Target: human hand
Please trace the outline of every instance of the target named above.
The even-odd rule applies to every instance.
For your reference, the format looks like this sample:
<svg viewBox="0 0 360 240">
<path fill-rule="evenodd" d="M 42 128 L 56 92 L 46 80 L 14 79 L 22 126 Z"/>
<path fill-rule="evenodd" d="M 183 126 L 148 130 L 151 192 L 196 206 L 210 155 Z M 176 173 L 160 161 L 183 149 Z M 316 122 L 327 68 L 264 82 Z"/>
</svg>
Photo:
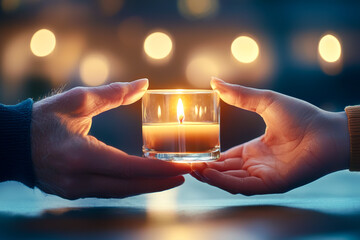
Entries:
<svg viewBox="0 0 360 240">
<path fill-rule="evenodd" d="M 37 179 L 37 186 L 45 192 L 58 195 L 64 198 L 73 199 L 84 197 L 125 197 L 138 194 L 165 190 L 182 184 L 185 180 L 181 175 L 190 172 L 190 166 L 186 164 L 170 163 L 159 160 L 143 158 L 129 155 L 98 140 L 92 136 L 88 135 L 93 117 L 103 112 L 121 105 L 128 105 L 140 99 L 148 87 L 148 79 L 142 79 L 128 83 L 115 83 L 98 87 L 78 87 L 42 100 L 34 104 L 32 118 L 32 156 L 34 168 Z"/>
<path fill-rule="evenodd" d="M 250 88 L 226 83 L 219 79 L 212 79 L 211 85 L 214 90 L 218 91 L 222 100 L 231 105 L 255 112 L 265 120 L 266 128 L 264 135 L 233 148 L 223 153 L 218 161 L 210 163 L 193 164 L 193 176 L 199 180 L 220 188 L 234 194 L 239 193 L 246 195 L 273 193 L 282 193 L 311 182 L 329 173 L 344 169 L 348 169 L 350 156 L 349 132 L 347 126 L 347 117 L 345 112 L 335 113 L 322 110 L 304 101 L 271 91 Z"/>
</svg>

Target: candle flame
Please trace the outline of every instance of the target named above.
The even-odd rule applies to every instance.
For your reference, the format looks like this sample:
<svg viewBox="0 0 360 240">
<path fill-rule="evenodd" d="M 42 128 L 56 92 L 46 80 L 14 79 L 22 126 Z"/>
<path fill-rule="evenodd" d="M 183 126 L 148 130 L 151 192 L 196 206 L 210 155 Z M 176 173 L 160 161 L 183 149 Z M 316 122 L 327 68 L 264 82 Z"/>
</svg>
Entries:
<svg viewBox="0 0 360 240">
<path fill-rule="evenodd" d="M 183 104 L 181 99 L 179 98 L 177 106 L 177 116 L 179 123 L 183 123 L 184 119 L 185 119 L 184 110 Z"/>
<path fill-rule="evenodd" d="M 159 105 L 158 106 L 158 114 L 157 112 L 158 115 L 159 120 L 161 117 L 161 109 Z"/>
</svg>

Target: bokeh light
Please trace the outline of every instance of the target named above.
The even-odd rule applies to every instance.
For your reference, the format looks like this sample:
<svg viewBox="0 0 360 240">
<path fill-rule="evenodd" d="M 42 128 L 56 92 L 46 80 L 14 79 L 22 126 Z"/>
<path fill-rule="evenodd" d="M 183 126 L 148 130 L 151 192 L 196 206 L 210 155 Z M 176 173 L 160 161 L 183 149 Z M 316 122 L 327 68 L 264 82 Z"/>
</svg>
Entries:
<svg viewBox="0 0 360 240">
<path fill-rule="evenodd" d="M 34 55 L 40 57 L 44 57 L 48 55 L 55 49 L 56 43 L 56 39 L 54 33 L 47 29 L 42 29 L 40 30 L 39 30 L 33 35 L 31 40 L 30 45 L 31 50 Z"/>
<path fill-rule="evenodd" d="M 8 39 L 4 46 L 2 52 L 1 61 L 0 81 L 1 85 L 0 90 L 0 95 L 2 94 L 4 98 L 8 99 L 17 98 L 22 89 L 23 84 L 29 71 L 32 69 L 31 62 L 32 55 L 28 49 L 29 37 L 28 33 L 24 32 L 16 35 Z"/>
<path fill-rule="evenodd" d="M 335 62 L 339 60 L 341 56 L 341 45 L 339 41 L 334 35 L 328 34 L 324 36 L 323 36 L 319 42 L 318 49 L 320 55 L 323 60 L 330 63 Z"/>
<path fill-rule="evenodd" d="M 231 47 L 231 51 L 233 55 L 239 62 L 246 63 L 250 63 L 256 60 L 259 54 L 259 49 L 258 45 L 255 40 L 250 37 L 246 36 L 238 36 L 232 43 Z"/>
<path fill-rule="evenodd" d="M 204 18 L 215 15 L 217 12 L 219 8 L 219 4 L 218 0 L 178 0 L 178 8 L 180 12 L 185 18 L 192 19 L 197 19 Z"/>
<path fill-rule="evenodd" d="M 80 68 L 80 74 L 81 78 L 84 83 L 85 84 L 89 86 L 97 86 L 102 84 L 105 83 L 109 75 L 109 63 L 107 59 L 104 55 L 95 53 L 96 54 L 91 54 L 85 57 L 81 63 Z"/>
<path fill-rule="evenodd" d="M 1 7 L 4 12 L 10 12 L 15 10 L 19 7 L 20 3 L 20 0 L 2 0 L 1 3 Z"/>
<path fill-rule="evenodd" d="M 162 32 L 154 32 L 149 35 L 145 40 L 144 45 L 144 50 L 147 55 L 152 58 L 157 60 L 166 58 L 170 53 L 173 47 L 173 44 L 171 38 L 166 34 Z"/>
<path fill-rule="evenodd" d="M 124 0 L 99 0 L 100 10 L 101 8 L 102 13 L 108 16 L 113 16 L 119 12 L 123 6 L 124 4 Z"/>
<path fill-rule="evenodd" d="M 79 32 L 76 31 L 72 32 L 63 33 L 57 37 L 56 51 L 55 51 L 44 61 L 38 67 L 39 71 L 43 74 L 49 77 L 54 87 L 55 88 L 59 87 L 71 80 L 72 74 L 76 71 L 80 59 L 86 46 L 86 38 Z"/>
<path fill-rule="evenodd" d="M 191 59 L 188 64 L 186 68 L 186 76 L 189 83 L 196 87 L 202 88 L 206 87 L 207 89 L 210 85 L 210 81 L 212 76 L 218 76 L 220 71 L 219 67 L 216 61 L 216 59 L 206 55 L 198 55 Z"/>
</svg>

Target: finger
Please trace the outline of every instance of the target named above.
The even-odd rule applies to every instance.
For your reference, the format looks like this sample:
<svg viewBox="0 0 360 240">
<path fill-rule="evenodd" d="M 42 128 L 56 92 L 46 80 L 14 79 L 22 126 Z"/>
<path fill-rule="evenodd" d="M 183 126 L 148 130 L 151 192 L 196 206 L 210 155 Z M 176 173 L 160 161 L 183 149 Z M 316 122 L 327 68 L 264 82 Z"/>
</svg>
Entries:
<svg viewBox="0 0 360 240">
<path fill-rule="evenodd" d="M 243 163 L 243 159 L 241 158 L 231 158 L 223 161 L 217 162 L 212 162 L 208 163 L 208 167 L 211 168 L 215 169 L 219 171 L 235 170 L 239 170 L 242 169 Z"/>
<path fill-rule="evenodd" d="M 267 187 L 264 183 L 262 179 L 253 176 L 242 178 L 237 177 L 226 174 L 213 169 L 207 168 L 202 173 L 204 177 L 208 179 L 209 184 L 220 188 L 233 194 L 239 193 L 245 195 L 264 194 L 269 192 Z"/>
<path fill-rule="evenodd" d="M 97 140 L 91 140 L 93 141 L 97 141 L 97 143 L 90 143 L 82 152 L 86 152 L 84 158 L 87 159 L 86 165 L 89 172 L 104 175 L 127 178 L 135 178 L 142 177 L 140 178 L 167 177 L 176 176 L 186 174 L 191 172 L 191 168 L 189 164 L 185 163 L 167 162 L 156 159 L 144 158 L 127 154 L 113 147 L 107 145 Z"/>
<path fill-rule="evenodd" d="M 208 165 L 208 164 L 204 162 L 193 162 L 195 163 L 191 163 L 191 167 L 192 171 L 196 171 L 200 172 L 209 166 Z"/>
<path fill-rule="evenodd" d="M 274 101 L 274 95 L 276 94 L 270 91 L 246 87 L 238 85 L 232 84 L 227 83 L 220 79 L 213 77 L 211 81 L 211 87 L 219 93 L 222 100 L 231 105 L 244 109 L 251 111 L 256 112 L 261 115 L 270 104 Z"/>
<path fill-rule="evenodd" d="M 129 83 L 125 82 L 117 82 L 102 86 L 96 87 L 81 87 L 72 89 L 62 95 L 57 102 L 63 110 L 64 112 L 78 115 L 89 116 L 91 117 L 103 112 L 122 105 L 128 105 L 140 99 L 148 88 L 148 79 L 141 79 Z"/>
<path fill-rule="evenodd" d="M 249 172 L 248 172 L 244 170 L 229 170 L 227 171 L 223 171 L 222 173 L 232 176 L 236 177 L 241 178 L 249 177 L 250 176 Z"/>
<path fill-rule="evenodd" d="M 96 175 L 89 178 L 82 197 L 90 197 L 113 198 L 121 198 L 146 193 L 162 191 L 176 187 L 184 183 L 184 177 L 180 176 L 158 179 L 134 179 L 128 180 L 113 178 L 105 176 L 100 176 Z"/>
<path fill-rule="evenodd" d="M 235 158 L 239 157 L 241 158 L 243 153 L 244 145 L 245 144 L 243 144 L 233 147 L 222 153 L 220 158 L 221 160 L 225 160 L 231 158 Z"/>
<path fill-rule="evenodd" d="M 200 174 L 196 171 L 194 171 L 190 173 L 190 175 L 199 181 L 204 182 L 206 182 L 203 177 L 204 176 L 200 176 L 202 175 Z"/>
</svg>

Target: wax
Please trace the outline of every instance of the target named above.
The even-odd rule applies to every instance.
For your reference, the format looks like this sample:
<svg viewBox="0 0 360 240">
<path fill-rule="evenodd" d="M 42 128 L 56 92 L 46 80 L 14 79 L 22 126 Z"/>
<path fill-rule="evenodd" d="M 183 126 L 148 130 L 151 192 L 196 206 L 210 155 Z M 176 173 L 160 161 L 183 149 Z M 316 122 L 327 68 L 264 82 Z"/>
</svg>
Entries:
<svg viewBox="0 0 360 240">
<path fill-rule="evenodd" d="M 215 147 L 219 147 L 219 123 L 208 123 L 184 122 L 182 123 L 168 123 L 148 124 L 144 124 L 142 128 L 143 134 L 144 147 L 150 150 L 154 150 L 160 152 L 179 152 L 194 153 L 211 151 Z"/>
</svg>

